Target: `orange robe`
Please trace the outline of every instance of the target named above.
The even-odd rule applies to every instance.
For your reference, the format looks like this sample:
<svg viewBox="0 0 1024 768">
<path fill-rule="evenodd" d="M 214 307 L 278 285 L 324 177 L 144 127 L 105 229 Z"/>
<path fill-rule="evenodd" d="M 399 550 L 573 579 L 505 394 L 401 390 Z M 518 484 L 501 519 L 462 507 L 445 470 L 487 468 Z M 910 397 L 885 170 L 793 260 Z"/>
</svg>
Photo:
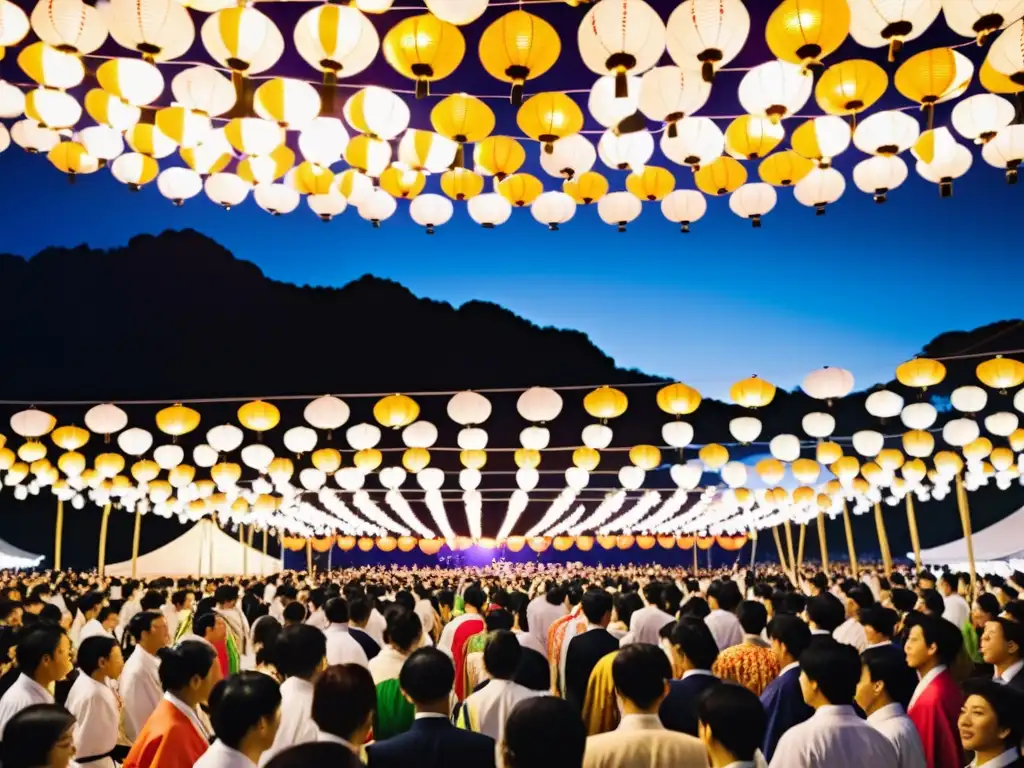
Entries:
<svg viewBox="0 0 1024 768">
<path fill-rule="evenodd" d="M 123 768 L 191 768 L 206 751 L 208 744 L 191 721 L 170 702 L 163 699 L 148 719 L 123 764 Z"/>
<path fill-rule="evenodd" d="M 733 646 L 720 653 L 712 668 L 712 672 L 721 679 L 736 682 L 760 696 L 772 681 L 779 675 L 780 669 L 778 661 L 770 648 L 745 643 L 740 645 Z"/>
</svg>

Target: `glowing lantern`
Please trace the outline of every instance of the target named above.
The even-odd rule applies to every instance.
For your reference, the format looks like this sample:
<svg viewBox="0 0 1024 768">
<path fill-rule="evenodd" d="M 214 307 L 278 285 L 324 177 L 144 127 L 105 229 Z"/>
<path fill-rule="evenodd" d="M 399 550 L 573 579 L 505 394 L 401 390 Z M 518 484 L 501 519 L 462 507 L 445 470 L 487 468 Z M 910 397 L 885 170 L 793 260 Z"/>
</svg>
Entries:
<svg viewBox="0 0 1024 768">
<path fill-rule="evenodd" d="M 359 91 L 346 101 L 344 108 L 345 119 L 355 130 L 366 136 L 387 141 L 395 137 L 409 126 L 410 115 L 409 108 L 400 98 L 390 91 L 376 86 L 368 86 Z M 387 154 L 390 158 L 390 147 Z"/>
<path fill-rule="evenodd" d="M 41 42 L 36 42 L 22 49 L 17 58 L 18 67 L 30 78 L 41 86 L 57 89 L 73 88 L 81 83 L 84 78 L 84 67 L 80 59 L 73 54 L 60 51 Z"/>
<path fill-rule="evenodd" d="M 21 115 L 24 110 L 25 97 L 20 88 L 0 79 L 0 118 L 15 118 Z"/>
<path fill-rule="evenodd" d="M 253 6 L 238 6 L 217 11 L 209 16 L 202 26 L 201 35 L 204 46 L 211 57 L 221 65 L 231 70 L 238 90 L 243 76 L 257 74 L 269 69 L 277 62 L 284 50 L 284 40 L 275 23 L 265 14 Z"/>
<path fill-rule="evenodd" d="M 555 550 L 559 552 L 564 552 L 570 549 L 574 545 L 575 541 L 574 537 L 568 536 L 557 536 L 553 538 L 552 544 Z"/>
<path fill-rule="evenodd" d="M 670 128 L 675 128 L 675 134 L 670 136 L 667 129 L 660 138 L 660 148 L 668 159 L 680 165 L 687 165 L 695 170 L 710 163 L 722 154 L 725 148 L 725 135 L 710 118 L 699 117 L 686 117 L 673 124 Z"/>
<path fill-rule="evenodd" d="M 394 551 L 397 546 L 397 540 L 391 536 L 385 536 L 377 539 L 376 541 L 376 545 L 379 550 L 386 553 Z"/>
<path fill-rule="evenodd" d="M 480 38 L 479 57 L 486 71 L 494 78 L 512 84 L 511 101 L 517 106 L 521 103 L 524 83 L 547 72 L 557 60 L 561 49 L 558 33 L 548 22 L 519 8 L 506 14 L 487 27 Z"/>
<path fill-rule="evenodd" d="M 611 130 L 607 130 L 602 135 L 598 143 L 598 154 L 604 164 L 609 168 L 621 170 L 636 170 L 645 166 L 653 154 L 654 148 L 654 140 L 650 133 L 645 130 L 637 131 L 619 135 Z"/>
<path fill-rule="evenodd" d="M 800 110 L 810 97 L 813 87 L 813 76 L 801 66 L 784 61 L 776 60 L 759 65 L 748 71 L 741 80 L 738 92 L 741 105 L 750 115 L 767 118 L 771 123 L 776 124 L 782 119 Z"/>
<path fill-rule="evenodd" d="M 720 196 L 728 194 L 739 188 L 747 179 L 747 172 L 741 163 L 730 157 L 723 156 L 718 158 L 711 163 L 703 166 L 695 173 L 694 180 L 698 188 L 707 195 Z"/>
<path fill-rule="evenodd" d="M 884 93 L 888 85 L 888 78 L 884 70 L 876 64 L 865 59 L 843 61 L 831 66 L 821 75 L 815 88 L 815 97 L 822 110 L 828 114 L 840 116 L 859 113 L 873 105 Z"/>
<path fill-rule="evenodd" d="M 812 162 L 794 151 L 788 150 L 780 152 L 776 152 L 763 159 L 759 165 L 758 170 L 759 176 L 763 181 L 772 185 L 786 187 L 794 185 L 804 178 L 815 167 Z"/>
<path fill-rule="evenodd" d="M 474 152 L 474 164 L 477 172 L 487 175 L 492 175 L 501 180 L 517 171 L 525 161 L 525 151 L 517 140 L 504 136 L 490 136 L 475 145 Z"/>
<path fill-rule="evenodd" d="M 413 170 L 403 170 L 395 166 L 390 166 L 380 173 L 380 188 L 394 198 L 403 199 L 411 199 L 416 198 L 425 186 L 426 179 L 423 173 Z"/>
<path fill-rule="evenodd" d="M 987 416 L 984 423 L 987 431 L 995 436 L 1004 437 L 1008 437 L 1018 429 L 1019 419 L 1014 413 L 1003 411 Z"/>
<path fill-rule="evenodd" d="M 993 449 L 991 441 L 986 438 L 981 437 L 962 447 L 962 452 L 965 458 L 970 462 L 975 463 L 980 462 L 984 459 L 989 456 Z"/>
<path fill-rule="evenodd" d="M 548 92 L 535 95 L 522 104 L 517 113 L 517 124 L 524 133 L 542 144 L 544 152 L 549 154 L 553 153 L 553 142 L 579 132 L 583 126 L 583 114 L 573 99 L 565 94 L 556 92 Z"/>
<path fill-rule="evenodd" d="M 747 539 L 747 535 L 736 535 L 734 536 L 718 536 L 714 539 L 722 549 L 729 552 L 737 552 L 745 546 Z"/>
<path fill-rule="evenodd" d="M 176 437 L 186 434 L 194 430 L 200 424 L 200 416 L 198 412 L 191 408 L 178 404 L 158 411 L 156 418 L 156 422 L 158 429 L 166 434 Z"/>
<path fill-rule="evenodd" d="M 302 81 L 283 78 L 273 78 L 264 82 L 256 89 L 253 100 L 253 108 L 257 115 L 265 120 L 276 123 L 285 128 L 300 129 L 310 124 L 319 115 L 321 108 L 320 98 L 314 86 Z"/>
<path fill-rule="evenodd" d="M 751 417 L 740 417 L 729 420 L 729 431 L 736 440 L 743 444 L 749 444 L 755 441 L 760 434 L 762 427 L 761 420 Z"/>
<path fill-rule="evenodd" d="M 585 137 L 579 134 L 573 134 L 553 142 L 551 152 L 542 152 L 540 158 L 542 167 L 548 174 L 557 178 L 573 179 L 591 170 L 597 158 L 596 150 L 591 142 Z"/>
<path fill-rule="evenodd" d="M 419 415 L 420 410 L 418 405 L 413 399 L 401 394 L 395 394 L 383 398 L 376 403 L 373 410 L 374 416 L 378 423 L 387 428 L 397 429 L 412 423 Z"/>
<path fill-rule="evenodd" d="M 99 167 L 98 161 L 87 153 L 85 147 L 75 142 L 61 142 L 51 149 L 47 156 L 48 160 L 59 170 L 68 175 L 69 181 L 73 183 L 76 176 L 95 172 Z"/>
<path fill-rule="evenodd" d="M 404 18 L 387 33 L 381 46 L 385 59 L 400 74 L 416 82 L 416 98 L 423 98 L 429 94 L 429 83 L 445 78 L 454 71 L 465 55 L 465 39 L 456 26 L 428 13 Z"/>
<path fill-rule="evenodd" d="M 669 414 L 676 416 L 687 415 L 694 412 L 701 403 L 701 394 L 691 387 L 682 383 L 673 383 L 662 388 L 657 393 L 656 400 L 660 409 Z"/>
<path fill-rule="evenodd" d="M 539 554 L 547 550 L 551 544 L 551 539 L 546 537 L 533 537 L 528 540 L 529 547 L 535 552 Z"/>
<path fill-rule="evenodd" d="M 904 405 L 904 399 L 899 395 L 888 390 L 883 389 L 873 393 L 866 398 L 865 407 L 869 414 L 877 418 L 884 419 L 895 417 L 901 413 Z"/>
<path fill-rule="evenodd" d="M 884 446 L 884 437 L 881 433 L 871 430 L 862 430 L 853 434 L 852 439 L 854 449 L 863 456 L 870 458 L 877 456 Z"/>
<path fill-rule="evenodd" d="M 766 118 L 744 115 L 733 120 L 725 131 L 725 150 L 736 159 L 755 159 L 768 155 L 784 138 L 785 132 L 781 125 L 775 124 Z"/>
<path fill-rule="evenodd" d="M 794 187 L 794 195 L 798 202 L 806 206 L 815 208 L 816 215 L 824 215 L 826 206 L 838 200 L 845 190 L 845 180 L 841 173 L 833 168 L 815 168 Z"/>
<path fill-rule="evenodd" d="M 665 198 L 673 189 L 675 185 L 675 178 L 668 170 L 654 166 L 646 166 L 638 171 L 632 172 L 626 179 L 627 190 L 641 200 L 648 201 L 659 201 Z"/>
<path fill-rule="evenodd" d="M 277 407 L 270 403 L 258 400 L 246 403 L 239 408 L 237 414 L 239 422 L 245 428 L 258 432 L 263 432 L 275 428 L 280 420 L 280 413 Z"/>
<path fill-rule="evenodd" d="M 107 16 L 111 37 L 123 47 L 140 53 L 150 61 L 167 61 L 184 55 L 191 46 L 195 36 L 195 29 L 188 11 L 174 0 L 146 0 L 140 3 L 133 0 L 111 0 Z"/>
<path fill-rule="evenodd" d="M 642 210 L 642 204 L 636 196 L 628 192 L 615 192 L 602 197 L 598 204 L 598 214 L 604 223 L 617 226 L 618 233 L 625 232 L 628 224 L 639 216 Z"/>
<path fill-rule="evenodd" d="M 816 448 L 816 459 L 819 464 L 829 466 L 833 464 L 843 456 L 842 448 L 835 442 L 825 441 L 818 444 Z"/>
<path fill-rule="evenodd" d="M 927 115 L 929 129 L 932 122 L 934 105 L 956 98 L 966 90 L 970 83 L 974 69 L 973 65 L 967 57 L 950 48 L 939 48 L 918 53 L 911 57 L 900 66 L 896 73 L 894 80 L 896 87 L 905 97 L 922 105 Z"/>
<path fill-rule="evenodd" d="M 28 34 L 30 27 L 29 18 L 18 6 L 8 0 L 1 0 L 0 5 L 0 50 L 6 46 L 13 46 L 20 42 Z"/>
<path fill-rule="evenodd" d="M 773 209 L 777 201 L 777 194 L 771 185 L 764 183 L 750 183 L 742 185 L 730 195 L 730 208 L 736 215 L 751 220 L 753 228 L 759 228 L 761 224 L 761 218 Z"/>
<path fill-rule="evenodd" d="M 218 116 L 227 112 L 235 105 L 236 95 L 230 81 L 212 67 L 201 65 L 180 71 L 172 80 L 171 88 L 175 101 L 187 109 L 209 116 Z"/>
<path fill-rule="evenodd" d="M 353 459 L 355 468 L 364 473 L 372 472 L 380 466 L 383 460 L 382 452 L 374 448 L 369 448 L 357 451 Z"/>
<path fill-rule="evenodd" d="M 836 50 L 842 43 L 849 32 L 850 20 L 850 10 L 846 0 L 813 0 L 809 2 L 798 0 L 784 0 L 772 13 L 767 22 L 765 32 L 769 48 L 777 58 L 806 68 L 820 64 L 822 59 Z"/>
<path fill-rule="evenodd" d="M 79 0 L 43 0 L 37 3 L 31 15 L 31 26 L 42 41 L 53 47 L 63 51 L 80 55 L 92 53 L 102 45 L 107 36 L 107 27 L 103 17 L 99 11 Z M 11 35 L 11 21 L 7 17 L 7 10 L 0 12 L 0 45 L 9 45 L 4 40 Z"/>
<path fill-rule="evenodd" d="M 607 193 L 609 187 L 608 182 L 603 176 L 596 172 L 590 171 L 563 183 L 563 191 L 571 197 L 578 205 L 588 205 L 595 202 L 599 202 Z"/>
<path fill-rule="evenodd" d="M 705 104 L 710 94 L 710 85 L 701 78 L 695 77 L 692 71 L 673 66 L 656 67 L 645 73 L 641 81 L 638 106 L 647 118 L 667 124 L 666 138 L 675 138 L 678 134 L 678 122 L 693 114 Z"/>
<path fill-rule="evenodd" d="M 1024 364 L 1014 359 L 997 356 L 978 365 L 976 369 L 976 374 L 979 380 L 987 386 L 1003 393 L 1024 383 Z"/>
<path fill-rule="evenodd" d="M 835 426 L 835 419 L 828 413 L 815 412 L 805 415 L 802 420 L 802 427 L 807 434 L 814 438 L 824 438 L 829 436 L 834 432 Z"/>
<path fill-rule="evenodd" d="M 905 162 L 896 155 L 876 155 L 860 162 L 854 167 L 853 176 L 856 186 L 865 193 L 872 194 L 876 203 L 882 203 L 886 201 L 888 192 L 899 187 L 906 179 L 908 175 L 908 170 Z"/>
<path fill-rule="evenodd" d="M 588 535 L 580 535 L 575 537 L 575 545 L 580 551 L 587 552 L 592 550 L 595 542 L 595 537 Z"/>
<path fill-rule="evenodd" d="M 468 206 L 468 211 L 472 219 L 486 229 L 492 229 L 508 220 L 511 215 L 512 209 L 511 204 L 503 197 L 496 193 L 487 193 L 471 197 Z"/>
<path fill-rule="evenodd" d="M 1014 106 L 1007 99 L 993 94 L 978 94 L 959 101 L 954 107 L 951 116 L 952 125 L 963 137 L 978 143 L 985 144 L 992 140 L 1001 130 L 1010 125 L 1015 116 Z"/>
<path fill-rule="evenodd" d="M 668 195 L 661 201 L 661 210 L 667 220 L 680 224 L 681 232 L 688 233 L 690 224 L 700 219 L 706 213 L 707 205 L 705 198 L 701 193 L 695 190 L 675 190 Z"/>
<path fill-rule="evenodd" d="M 465 468 L 472 470 L 480 470 L 486 465 L 487 455 L 484 450 L 464 450 L 460 452 L 460 461 Z"/>
<path fill-rule="evenodd" d="M 185 200 L 197 196 L 203 190 L 203 182 L 199 174 L 191 169 L 178 167 L 172 167 L 161 171 L 157 178 L 157 186 L 162 195 L 172 201 L 174 205 L 181 206 Z"/>
<path fill-rule="evenodd" d="M 940 383 L 946 376 L 946 367 L 939 361 L 926 358 L 915 358 L 899 365 L 896 370 L 896 379 L 906 387 L 925 389 L 930 386 L 934 386 Z"/>
<path fill-rule="evenodd" d="M 547 226 L 549 230 L 554 231 L 558 230 L 560 225 L 572 219 L 575 213 L 577 204 L 571 197 L 563 192 L 551 191 L 540 194 L 531 206 L 531 213 L 537 221 Z"/>
<path fill-rule="evenodd" d="M 718 444 L 713 443 L 705 446 L 700 449 L 698 453 L 699 458 L 709 470 L 716 471 L 722 468 L 729 461 L 729 455 L 726 448 Z"/>
<path fill-rule="evenodd" d="M 904 452 L 909 456 L 920 457 L 925 457 L 930 455 L 934 449 L 934 437 L 928 432 L 921 430 L 913 430 L 904 434 L 902 440 Z"/>
<path fill-rule="evenodd" d="M 913 146 L 920 136 L 920 127 L 916 119 L 906 113 L 894 110 L 873 113 L 860 123 L 854 133 L 854 143 L 856 147 L 867 154 L 888 155 L 896 155 Z"/>
<path fill-rule="evenodd" d="M 622 98 L 627 97 L 627 73 L 641 74 L 655 66 L 665 49 L 666 28 L 657 12 L 642 0 L 617 0 L 613 3 L 597 3 L 585 15 L 578 28 L 578 48 L 585 65 L 598 75 L 613 74 L 616 80 L 615 97 Z"/>
<path fill-rule="evenodd" d="M 1024 85 L 1024 53 L 1021 49 L 1020 42 L 1024 37 L 1024 20 L 1018 19 L 1002 31 L 991 46 L 986 60 L 996 72 L 1005 76 L 1013 83 L 1017 85 Z"/>
<path fill-rule="evenodd" d="M 380 44 L 380 39 L 373 25 L 358 8 L 334 3 L 325 3 L 306 12 L 297 22 L 294 32 L 295 47 L 304 60 L 312 67 L 324 73 L 325 95 L 325 106 L 332 107 L 334 85 L 338 77 L 351 77 L 363 71 L 373 62 Z"/>
<path fill-rule="evenodd" d="M 667 21 L 666 34 L 668 52 L 676 64 L 685 69 L 693 69 L 700 63 L 703 79 L 707 82 L 712 82 L 716 70 L 726 65 L 740 52 L 749 34 L 750 18 L 742 0 L 685 0 L 672 13 Z"/>
<path fill-rule="evenodd" d="M 208 197 L 217 204 L 228 210 L 244 201 L 251 188 L 250 184 L 234 174 L 226 173 L 212 173 L 204 183 L 204 189 Z"/>
<path fill-rule="evenodd" d="M 848 0 L 851 14 L 850 34 L 858 44 L 870 48 L 889 47 L 889 61 L 894 61 L 904 42 L 918 38 L 935 21 L 942 7 L 941 0 Z"/>
<path fill-rule="evenodd" d="M 776 390 L 775 386 L 763 379 L 753 376 L 733 384 L 730 389 L 730 396 L 734 403 L 747 408 L 757 408 L 766 406 L 773 400 Z"/>
<path fill-rule="evenodd" d="M 398 161 L 404 168 L 427 173 L 440 173 L 452 166 L 459 147 L 455 142 L 435 133 L 413 129 L 407 129 L 398 146 Z"/>
<path fill-rule="evenodd" d="M 496 186 L 497 192 L 515 207 L 523 207 L 532 203 L 543 192 L 543 185 L 537 178 L 529 174 L 517 173 L 502 179 Z"/>
<path fill-rule="evenodd" d="M 376 189 L 361 201 L 357 207 L 360 217 L 371 222 L 374 228 L 379 228 L 381 222 L 391 217 L 397 208 L 397 204 L 394 197 L 382 189 Z"/>
<path fill-rule="evenodd" d="M 118 474 L 124 469 L 125 461 L 121 455 L 116 453 L 104 453 L 97 456 L 94 463 L 95 470 L 104 478 L 111 478 Z"/>
<path fill-rule="evenodd" d="M 441 189 L 448 197 L 454 200 L 468 200 L 480 194 L 483 190 L 484 180 L 480 175 L 470 170 L 459 167 L 445 172 L 441 178 Z"/>
<path fill-rule="evenodd" d="M 830 401 L 844 397 L 852 391 L 854 384 L 854 376 L 845 369 L 826 366 L 810 373 L 804 379 L 801 387 L 805 393 L 816 399 Z"/>
<path fill-rule="evenodd" d="M 802 156 L 818 162 L 820 167 L 827 167 L 831 165 L 831 160 L 848 148 L 852 136 L 850 128 L 840 117 L 830 115 L 812 119 L 800 125 L 792 135 L 791 141 L 794 149 Z"/>
<path fill-rule="evenodd" d="M 587 447 L 581 447 L 574 450 L 572 459 L 575 466 L 590 472 L 598 467 L 600 460 L 600 455 L 597 450 Z"/>
<path fill-rule="evenodd" d="M 587 106 L 591 116 L 604 127 L 614 128 L 620 133 L 625 133 L 637 126 L 643 127 L 643 123 L 637 119 L 641 78 L 634 76 L 627 77 L 626 95 L 618 98 L 616 94 L 617 80 L 614 76 L 608 75 L 598 79 L 591 88 Z"/>
<path fill-rule="evenodd" d="M 415 474 L 426 468 L 429 464 L 430 460 L 430 455 L 428 450 L 424 448 L 409 448 L 403 454 L 402 461 L 403 465 L 410 473 Z"/>
<path fill-rule="evenodd" d="M 989 36 L 1021 16 L 1022 10 L 1020 0 L 974 0 L 969 3 L 961 3 L 954 0 L 944 0 L 943 10 L 946 23 L 954 32 L 964 37 L 976 39 L 979 46 L 984 44 Z"/>
<path fill-rule="evenodd" d="M 796 435 L 788 434 L 781 434 L 773 437 L 769 444 L 769 450 L 773 457 L 780 461 L 787 462 L 795 462 L 799 459 L 801 446 L 799 439 Z"/>
<path fill-rule="evenodd" d="M 454 212 L 453 206 L 448 198 L 434 194 L 417 196 L 410 206 L 410 216 L 414 222 L 425 228 L 426 234 L 433 234 L 436 227 L 447 223 L 451 218 Z"/>
<path fill-rule="evenodd" d="M 332 448 L 324 448 L 316 451 L 312 454 L 311 459 L 314 467 L 327 474 L 332 474 L 340 468 L 342 462 L 342 458 L 340 452 Z"/>
<path fill-rule="evenodd" d="M 650 445 L 637 445 L 630 449 L 629 456 L 631 462 L 637 467 L 644 470 L 652 470 L 661 464 L 661 452 L 657 447 Z"/>
</svg>

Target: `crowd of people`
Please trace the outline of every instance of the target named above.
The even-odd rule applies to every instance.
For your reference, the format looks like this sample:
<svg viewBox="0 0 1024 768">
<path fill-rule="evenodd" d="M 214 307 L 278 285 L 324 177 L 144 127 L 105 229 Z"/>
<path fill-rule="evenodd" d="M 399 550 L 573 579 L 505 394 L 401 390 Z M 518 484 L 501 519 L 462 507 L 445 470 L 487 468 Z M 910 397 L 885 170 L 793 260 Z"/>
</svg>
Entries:
<svg viewBox="0 0 1024 768">
<path fill-rule="evenodd" d="M 368 765 L 372 768 L 755 768 L 964 768 L 1024 768 L 1024 574 L 971 580 L 967 575 L 874 567 L 805 568 L 797 577 L 772 567 L 694 573 L 655 565 L 598 568 L 495 563 L 485 568 L 355 568 L 254 578 L 118 580 L 85 573 L 0 573 L 0 762 L 4 768 L 233 768 Z"/>
</svg>

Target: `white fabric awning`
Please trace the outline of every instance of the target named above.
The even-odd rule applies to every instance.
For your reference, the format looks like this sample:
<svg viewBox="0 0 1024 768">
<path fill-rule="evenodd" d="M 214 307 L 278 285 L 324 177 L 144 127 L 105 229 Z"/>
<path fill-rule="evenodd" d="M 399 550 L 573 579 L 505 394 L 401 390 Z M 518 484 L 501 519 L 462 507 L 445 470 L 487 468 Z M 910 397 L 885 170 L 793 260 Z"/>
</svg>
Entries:
<svg viewBox="0 0 1024 768">
<path fill-rule="evenodd" d="M 982 530 L 973 533 L 972 540 L 975 561 L 980 562 L 1004 561 L 1024 559 L 1024 506 L 1007 517 Z M 966 542 L 963 537 L 955 541 L 933 548 L 922 550 L 921 555 L 923 563 L 931 565 L 942 565 L 968 562 Z M 913 553 L 908 553 L 908 557 L 913 559 Z"/>
<path fill-rule="evenodd" d="M 37 555 L 30 553 L 12 545 L 3 539 L 0 539 L 0 568 L 5 569 L 17 569 L 34 567 L 40 564 L 44 559 L 44 555 Z"/>
</svg>

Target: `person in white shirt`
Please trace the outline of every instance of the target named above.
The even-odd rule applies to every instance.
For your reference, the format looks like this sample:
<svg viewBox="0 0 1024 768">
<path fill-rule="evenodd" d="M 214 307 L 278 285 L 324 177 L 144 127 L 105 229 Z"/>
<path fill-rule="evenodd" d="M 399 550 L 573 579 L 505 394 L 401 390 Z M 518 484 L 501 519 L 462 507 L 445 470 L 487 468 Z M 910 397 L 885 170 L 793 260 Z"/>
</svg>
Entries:
<svg viewBox="0 0 1024 768">
<path fill-rule="evenodd" d="M 811 718 L 791 728 L 782 735 L 771 760 L 771 768 L 864 768 L 899 768 L 899 758 L 889 739 L 858 716 L 853 707 L 855 693 L 861 673 L 860 657 L 854 648 L 831 639 L 822 638 L 812 642 L 800 657 L 800 680 L 804 701 L 815 710 Z"/>
<path fill-rule="evenodd" d="M 937 588 L 944 598 L 944 610 L 941 617 L 954 624 L 958 629 L 962 629 L 969 621 L 971 612 L 969 604 L 958 592 L 958 575 L 945 571 L 939 579 Z"/>
<path fill-rule="evenodd" d="M 34 704 L 51 704 L 55 701 L 51 692 L 56 682 L 64 679 L 72 669 L 70 640 L 62 628 L 48 624 L 41 624 L 24 630 L 18 641 L 16 655 L 20 673 L 11 686 L 0 698 L 0 740 L 2 740 L 4 727 L 15 714 Z"/>
<path fill-rule="evenodd" d="M 922 743 L 916 727 L 907 715 L 905 709 L 918 683 L 916 673 L 907 666 L 905 655 L 901 649 L 890 643 L 886 646 L 880 646 L 866 650 L 861 654 L 862 671 L 855 698 L 857 703 L 867 716 L 867 722 L 885 736 L 896 750 L 899 768 L 926 768 L 927 762 Z"/>
<path fill-rule="evenodd" d="M 224 680 L 213 689 L 209 702 L 211 721 L 216 740 L 195 764 L 193 768 L 254 768 L 273 743 L 280 726 L 282 695 L 274 680 L 259 672 L 241 672 Z"/>
<path fill-rule="evenodd" d="M 848 588 L 845 597 L 845 603 L 846 619 L 833 631 L 833 637 L 838 641 L 854 647 L 859 651 L 863 651 L 868 643 L 865 630 L 859 619 L 861 611 L 874 605 L 874 598 L 869 588 L 860 584 Z"/>
<path fill-rule="evenodd" d="M 377 704 L 377 694 L 372 678 L 364 667 L 354 664 L 330 665 L 318 678 L 315 685 L 312 708 L 312 717 L 318 729 L 317 741 L 337 743 L 345 747 L 358 757 L 369 737 Z"/>
<path fill-rule="evenodd" d="M 485 734 L 500 743 L 504 736 L 505 724 L 512 710 L 520 702 L 543 694 L 512 681 L 522 657 L 522 647 L 512 632 L 505 630 L 495 630 L 488 635 L 483 654 L 484 667 L 489 679 L 482 687 L 467 697 L 453 719 L 456 725 L 464 729 Z"/>
<path fill-rule="evenodd" d="M 867 644 L 863 651 L 875 648 L 892 646 L 896 628 L 899 622 L 899 613 L 893 609 L 877 603 L 861 611 L 859 619 L 864 629 Z"/>
<path fill-rule="evenodd" d="M 95 618 L 89 619 L 82 628 L 78 638 L 78 648 L 87 639 L 91 637 L 103 636 L 115 639 L 115 631 L 119 622 L 118 612 L 110 606 L 102 606 Z"/>
<path fill-rule="evenodd" d="M 162 606 L 161 610 L 167 620 L 169 636 L 173 638 L 177 636 L 177 631 L 180 624 L 194 609 L 194 592 L 183 590 L 178 590 L 171 594 L 170 601 Z"/>
<path fill-rule="evenodd" d="M 431 592 L 421 583 L 417 582 L 413 588 L 416 598 L 415 611 L 420 618 L 425 636 L 432 638 L 436 622 L 436 617 L 434 608 L 429 598 Z"/>
<path fill-rule="evenodd" d="M 666 625 L 674 621 L 676 618 L 662 610 L 658 605 L 661 596 L 662 584 L 652 582 L 644 586 L 642 592 L 646 605 L 636 610 L 631 614 L 628 634 L 620 641 L 620 645 L 629 645 L 624 641 L 626 636 L 634 643 L 659 644 L 659 631 Z"/>
<path fill-rule="evenodd" d="M 390 610 L 387 628 L 388 642 L 374 658 L 369 661 L 368 667 L 375 685 L 398 678 L 406 659 L 422 645 L 422 626 L 418 617 L 415 613 L 401 609 Z"/>
<path fill-rule="evenodd" d="M 114 752 L 119 736 L 120 705 L 109 681 L 118 681 L 124 666 L 123 654 L 113 636 L 98 635 L 83 640 L 77 651 L 78 673 L 66 699 L 65 707 L 76 719 L 74 738 L 77 759 L 73 765 L 87 765 L 93 768 L 115 768 Z"/>
<path fill-rule="evenodd" d="M 259 765 L 263 766 L 282 750 L 298 744 L 317 741 L 317 727 L 311 719 L 314 685 L 317 676 L 326 666 L 326 639 L 324 633 L 304 623 L 283 628 L 275 646 L 278 670 L 285 679 L 280 688 L 282 698 L 280 726 L 270 748 L 266 750 L 259 761 Z"/>
<path fill-rule="evenodd" d="M 1024 631 L 1019 623 L 1011 619 L 998 617 L 986 623 L 980 641 L 980 650 L 985 663 L 993 665 L 994 670 L 993 677 L 995 681 L 1024 691 L 1024 675 L 1019 674 L 1024 667 Z"/>
<path fill-rule="evenodd" d="M 564 586 L 551 582 L 545 593 L 533 599 L 527 606 L 527 619 L 531 633 L 534 637 L 545 649 L 545 657 L 547 657 L 548 632 L 553 623 L 569 612 L 566 602 L 567 592 Z"/>
<path fill-rule="evenodd" d="M 767 716 L 757 695 L 739 684 L 726 682 L 709 688 L 696 703 L 698 737 L 707 750 L 711 768 L 753 768 L 758 758 L 764 763 L 759 750 L 767 727 Z"/>
<path fill-rule="evenodd" d="M 81 634 L 85 626 L 91 621 L 96 619 L 105 602 L 105 597 L 101 592 L 93 591 L 85 594 L 78 601 L 76 613 L 69 631 L 70 640 L 76 647 L 81 639 Z"/>
<path fill-rule="evenodd" d="M 119 614 L 119 623 L 122 633 L 126 630 L 132 618 L 137 614 L 142 611 L 141 602 L 141 588 L 139 583 L 133 580 L 127 582 L 123 588 L 124 601 Z"/>
<path fill-rule="evenodd" d="M 731 580 L 714 582 L 709 586 L 707 594 L 709 606 L 712 610 L 704 620 L 711 631 L 720 651 L 743 643 L 744 633 L 736 613 L 742 600 L 742 594 L 738 586 Z"/>
<path fill-rule="evenodd" d="M 348 623 L 349 619 L 348 606 L 343 598 L 337 597 L 328 599 L 323 608 L 323 613 L 328 626 L 325 632 L 327 662 L 329 666 L 352 663 L 368 669 L 368 660 L 365 652 L 362 647 L 349 633 Z"/>
<path fill-rule="evenodd" d="M 965 701 L 958 719 L 958 731 L 964 750 L 975 753 L 975 758 L 969 768 L 1019 768 L 1023 763 L 1020 752 L 1022 737 L 1020 713 L 1021 709 L 1020 693 L 1007 686 L 986 679 L 970 679 L 963 686 Z"/>
<path fill-rule="evenodd" d="M 162 614 L 155 612 L 142 612 L 135 615 L 126 629 L 135 642 L 135 648 L 125 663 L 119 683 L 119 688 L 122 700 L 121 725 L 124 734 L 129 741 L 134 742 L 147 720 L 162 700 L 164 692 L 159 677 L 160 661 L 156 654 L 169 643 L 166 621 Z"/>
</svg>

